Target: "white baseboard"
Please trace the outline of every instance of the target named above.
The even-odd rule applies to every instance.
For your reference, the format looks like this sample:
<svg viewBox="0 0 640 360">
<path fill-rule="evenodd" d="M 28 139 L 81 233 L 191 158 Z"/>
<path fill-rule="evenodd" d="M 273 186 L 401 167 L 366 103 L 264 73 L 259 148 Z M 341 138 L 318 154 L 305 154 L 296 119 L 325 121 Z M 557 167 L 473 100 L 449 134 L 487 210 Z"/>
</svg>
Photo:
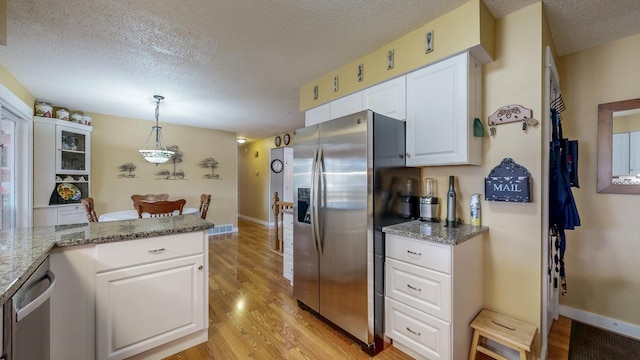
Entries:
<svg viewBox="0 0 640 360">
<path fill-rule="evenodd" d="M 640 325 L 633 324 L 610 318 L 600 315 L 577 309 L 566 306 L 560 305 L 559 310 L 560 314 L 571 319 L 575 320 L 608 330 L 617 333 L 631 337 L 640 340 Z"/>
<path fill-rule="evenodd" d="M 250 221 L 263 225 L 267 226 L 271 226 L 269 222 L 267 221 L 262 220 L 254 218 L 244 215 L 238 214 L 237 217 L 246 220 Z"/>
</svg>

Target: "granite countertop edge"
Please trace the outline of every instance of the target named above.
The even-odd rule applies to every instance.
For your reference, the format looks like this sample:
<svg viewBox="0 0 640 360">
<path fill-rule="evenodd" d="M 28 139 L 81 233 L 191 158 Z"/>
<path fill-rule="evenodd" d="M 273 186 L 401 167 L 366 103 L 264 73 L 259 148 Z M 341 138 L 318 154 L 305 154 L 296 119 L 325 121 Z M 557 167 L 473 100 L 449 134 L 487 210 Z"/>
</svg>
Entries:
<svg viewBox="0 0 640 360">
<path fill-rule="evenodd" d="M 206 230 L 214 227 L 214 224 L 193 216 L 176 216 L 168 219 L 140 219 L 108 222 L 15 229 L 0 232 L 0 305 L 5 303 L 24 283 L 40 264 L 50 253 L 54 247 L 66 247 L 107 243 Z"/>
<path fill-rule="evenodd" d="M 444 223 L 424 222 L 417 220 L 397 224 L 383 227 L 382 231 L 387 234 L 391 234 L 409 238 L 451 245 L 458 245 L 481 234 L 488 232 L 489 228 L 485 226 L 474 226 L 466 224 L 460 225 L 455 228 L 448 228 L 444 226 Z"/>
</svg>

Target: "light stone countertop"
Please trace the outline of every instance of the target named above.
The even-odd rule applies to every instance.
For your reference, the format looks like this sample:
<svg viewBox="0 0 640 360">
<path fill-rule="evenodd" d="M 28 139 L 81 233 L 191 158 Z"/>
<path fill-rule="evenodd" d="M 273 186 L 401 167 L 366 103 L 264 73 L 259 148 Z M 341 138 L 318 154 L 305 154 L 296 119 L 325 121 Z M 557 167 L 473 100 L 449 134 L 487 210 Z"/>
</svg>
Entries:
<svg viewBox="0 0 640 360">
<path fill-rule="evenodd" d="M 49 255 L 49 251 L 55 246 L 61 247 L 104 243 L 182 233 L 207 230 L 215 225 L 192 215 L 182 215 L 169 217 L 93 223 L 14 229 L 0 232 L 0 305 L 5 303 L 19 288 L 45 258 Z"/>
<path fill-rule="evenodd" d="M 444 222 L 436 223 L 415 220 L 407 222 L 384 227 L 382 229 L 383 233 L 390 234 L 416 239 L 452 245 L 457 245 L 478 235 L 489 231 L 489 228 L 484 226 L 472 226 L 467 224 L 459 225 L 455 228 L 448 228 L 444 226 Z"/>
</svg>

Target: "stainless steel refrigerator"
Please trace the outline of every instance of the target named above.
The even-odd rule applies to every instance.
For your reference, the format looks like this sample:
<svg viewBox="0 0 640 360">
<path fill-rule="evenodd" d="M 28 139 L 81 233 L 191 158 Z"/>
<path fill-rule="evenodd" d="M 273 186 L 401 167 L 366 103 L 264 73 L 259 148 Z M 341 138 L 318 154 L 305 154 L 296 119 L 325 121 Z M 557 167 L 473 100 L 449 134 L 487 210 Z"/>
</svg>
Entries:
<svg viewBox="0 0 640 360">
<path fill-rule="evenodd" d="M 367 353 L 374 354 L 383 348 L 384 318 L 384 237 L 380 229 L 385 225 L 411 220 L 400 212 L 400 200 L 409 184 L 419 185 L 420 169 L 405 168 L 405 123 L 368 110 L 294 131 L 294 177 L 294 295 L 301 307 L 312 311 L 356 340 Z"/>
</svg>

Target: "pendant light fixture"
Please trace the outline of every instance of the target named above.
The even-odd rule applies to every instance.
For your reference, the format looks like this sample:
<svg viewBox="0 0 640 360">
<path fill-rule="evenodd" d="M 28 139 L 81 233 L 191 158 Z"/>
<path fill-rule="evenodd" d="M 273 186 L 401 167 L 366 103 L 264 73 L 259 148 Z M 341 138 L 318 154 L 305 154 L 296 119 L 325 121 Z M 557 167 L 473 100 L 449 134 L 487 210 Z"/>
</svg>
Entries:
<svg viewBox="0 0 640 360">
<path fill-rule="evenodd" d="M 167 150 L 163 144 L 163 140 L 160 126 L 158 126 L 159 112 L 159 105 L 162 100 L 164 100 L 164 97 L 160 95 L 153 95 L 156 100 L 155 117 L 156 123 L 153 127 L 142 149 L 139 151 L 146 161 L 157 164 L 167 162 L 175 152 Z M 147 149 L 147 145 L 154 134 L 155 131 L 155 148 Z"/>
</svg>

